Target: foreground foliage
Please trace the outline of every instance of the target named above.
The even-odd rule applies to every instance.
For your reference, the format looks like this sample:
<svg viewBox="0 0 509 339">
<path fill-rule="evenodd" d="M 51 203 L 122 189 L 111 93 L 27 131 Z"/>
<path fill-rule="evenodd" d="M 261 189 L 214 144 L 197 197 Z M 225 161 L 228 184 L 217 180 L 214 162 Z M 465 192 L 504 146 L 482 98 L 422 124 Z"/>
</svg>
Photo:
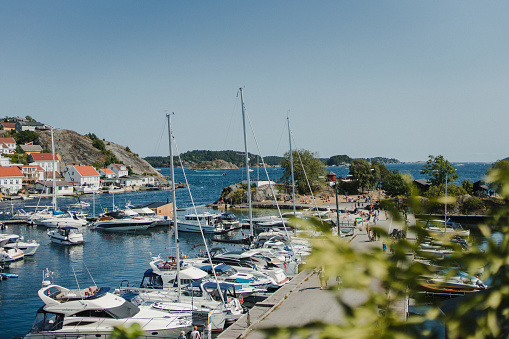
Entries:
<svg viewBox="0 0 509 339">
<path fill-rule="evenodd" d="M 488 181 L 497 183 L 500 188 L 499 192 L 504 202 L 503 206 L 490 212 L 492 218 L 490 227 L 484 225 L 479 227 L 487 243 L 483 251 L 477 246 L 473 246 L 467 251 L 462 250 L 461 246 L 447 238 L 441 239 L 445 247 L 453 250 L 453 254 L 439 264 L 451 268 L 449 276 L 454 275 L 460 269 L 471 275 L 478 275 L 480 266 L 485 268 L 481 278 L 485 281 L 489 276 L 489 289 L 455 299 L 455 305 L 444 312 L 440 308 L 440 303 L 431 302 L 421 294 L 412 292 L 418 291 L 423 277 L 435 274 L 437 267 L 413 260 L 412 253 L 425 259 L 432 259 L 430 255 L 420 250 L 417 243 L 404 239 L 393 240 L 383 229 L 377 229 L 382 241 L 388 243 L 390 250 L 386 253 L 379 247 L 366 247 L 362 251 L 354 250 L 345 239 L 334 236 L 318 222 L 312 220 L 307 227 L 319 228 L 325 235 L 325 239 L 310 239 L 313 244 L 313 252 L 307 260 L 307 267 L 312 269 L 325 264 L 330 276 L 341 275 L 342 289 L 331 289 L 331 297 L 345 310 L 341 325 L 315 322 L 296 327 L 281 327 L 264 330 L 266 335 L 273 338 L 307 337 L 312 334 L 318 338 L 425 338 L 433 337 L 432 333 L 423 326 L 426 322 L 437 321 L 446 325 L 448 338 L 505 338 L 509 336 L 509 209 L 508 203 L 509 198 L 509 168 L 498 168 L 490 170 Z M 428 310 L 422 315 L 405 319 L 398 310 L 395 303 L 406 298 L 411 293 L 417 304 L 427 304 Z M 392 205 L 386 202 L 385 206 L 389 211 L 394 223 L 406 230 L 405 217 Z M 353 291 L 362 291 L 367 298 L 359 305 L 352 306 L 346 302 L 344 296 Z M 414 228 L 407 231 L 415 233 L 418 239 L 432 236 L 421 223 Z M 409 198 L 409 207 L 418 207 L 416 196 Z M 499 241 L 495 241 L 492 235 L 493 230 L 498 233 Z"/>
</svg>

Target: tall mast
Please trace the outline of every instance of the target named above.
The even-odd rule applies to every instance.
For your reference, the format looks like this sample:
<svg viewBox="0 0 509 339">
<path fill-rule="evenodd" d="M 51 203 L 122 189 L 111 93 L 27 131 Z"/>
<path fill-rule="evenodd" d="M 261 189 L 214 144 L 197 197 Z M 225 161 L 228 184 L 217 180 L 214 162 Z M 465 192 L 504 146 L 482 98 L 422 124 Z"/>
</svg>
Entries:
<svg viewBox="0 0 509 339">
<path fill-rule="evenodd" d="M 295 191 L 295 185 L 294 174 L 293 159 L 292 144 L 291 140 L 290 123 L 289 117 L 287 114 L 288 127 L 289 139 L 290 159 L 291 176 L 292 182 L 292 193 L 293 207 L 294 217 L 296 214 L 296 210 Z"/>
<path fill-rule="evenodd" d="M 52 153 L 52 161 L 53 173 L 52 192 L 52 201 L 53 207 L 56 212 L 57 208 L 56 189 L 56 169 L 55 156 L 54 139 L 53 132 L 53 128 L 50 129 L 51 133 Z"/>
<path fill-rule="evenodd" d="M 175 234 L 176 258 L 176 267 L 177 271 L 176 278 L 177 276 L 178 296 L 178 302 L 180 302 L 181 293 L 180 270 L 180 258 L 179 243 L 177 221 L 176 204 L 175 183 L 174 168 L 172 146 L 172 137 L 171 122 L 171 118 L 170 114 L 166 114 L 168 122 L 169 141 L 170 159 L 171 177 L 172 185 L 171 192 L 172 190 L 172 197 L 173 205 L 172 203 L 173 222 Z M 169 227 L 171 224 L 169 221 Z M 171 243 L 170 246 L 171 249 Z"/>
<path fill-rule="evenodd" d="M 249 161 L 247 145 L 246 129 L 245 118 L 245 109 L 243 97 L 243 91 L 241 87 L 240 90 L 242 111 L 243 127 L 244 134 L 245 156 L 246 167 L 247 183 L 247 190 L 248 200 L 249 212 L 250 234 L 252 237 L 253 235 L 252 211 L 251 189 L 251 185 L 249 169 Z"/>
</svg>

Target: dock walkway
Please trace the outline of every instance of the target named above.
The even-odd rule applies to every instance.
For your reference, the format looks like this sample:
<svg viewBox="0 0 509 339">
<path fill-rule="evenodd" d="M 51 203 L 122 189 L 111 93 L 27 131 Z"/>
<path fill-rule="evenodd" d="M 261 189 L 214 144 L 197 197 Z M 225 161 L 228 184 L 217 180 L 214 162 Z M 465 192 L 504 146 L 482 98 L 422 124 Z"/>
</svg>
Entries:
<svg viewBox="0 0 509 339">
<path fill-rule="evenodd" d="M 311 270 L 305 270 L 292 279 L 289 283 L 279 289 L 271 296 L 262 302 L 256 304 L 251 310 L 218 336 L 218 338 L 244 338 L 255 339 L 264 338 L 263 333 L 256 330 L 280 326 L 297 326 L 317 320 L 329 323 L 340 324 L 343 318 L 343 312 L 340 306 L 335 302 L 331 290 L 321 290 L 318 275 Z M 370 242 L 364 224 L 357 227 L 351 241 L 351 245 L 355 248 L 361 249 L 370 246 L 378 246 L 382 248 L 383 244 L 379 241 Z M 365 300 L 365 294 L 355 290 L 343 294 L 346 302 L 352 305 L 360 304 Z M 383 227 L 388 231 L 395 226 L 385 216 L 381 211 L 377 227 Z M 337 283 L 332 276 L 328 286 L 332 286 Z"/>
</svg>

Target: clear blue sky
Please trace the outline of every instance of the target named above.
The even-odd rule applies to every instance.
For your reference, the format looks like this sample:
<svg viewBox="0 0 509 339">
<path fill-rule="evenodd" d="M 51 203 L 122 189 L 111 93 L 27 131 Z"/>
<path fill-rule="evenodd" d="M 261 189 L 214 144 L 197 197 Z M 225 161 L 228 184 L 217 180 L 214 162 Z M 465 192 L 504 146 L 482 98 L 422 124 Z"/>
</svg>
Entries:
<svg viewBox="0 0 509 339">
<path fill-rule="evenodd" d="M 172 122 L 180 153 L 195 149 L 221 150 L 226 149 L 243 150 L 240 99 L 236 96 L 239 87 L 243 86 L 247 111 L 263 155 L 282 155 L 288 148 L 286 116 L 289 110 L 296 147 L 308 149 L 324 157 L 341 154 L 357 157 L 386 156 L 405 161 L 427 160 L 428 155 L 443 155 L 450 161 L 494 161 L 509 156 L 509 2 L 504 1 L 123 1 L 0 1 L 0 116 L 31 116 L 41 122 L 82 133 L 92 132 L 101 138 L 118 143 L 143 156 L 168 154 L 164 111 L 175 112 Z M 257 154 L 251 133 L 248 149 Z"/>
</svg>

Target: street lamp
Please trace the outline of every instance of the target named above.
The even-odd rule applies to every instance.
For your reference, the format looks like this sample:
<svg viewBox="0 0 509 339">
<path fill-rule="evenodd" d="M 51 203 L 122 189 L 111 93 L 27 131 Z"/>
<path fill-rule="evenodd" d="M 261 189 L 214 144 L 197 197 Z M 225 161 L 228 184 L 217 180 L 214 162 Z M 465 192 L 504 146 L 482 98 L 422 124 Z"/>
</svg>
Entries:
<svg viewBox="0 0 509 339">
<path fill-rule="evenodd" d="M 335 185 L 336 203 L 336 213 L 337 227 L 338 237 L 340 237 L 340 229 L 339 212 L 339 207 L 338 190 L 339 192 L 338 180 L 336 180 Z"/>
</svg>

